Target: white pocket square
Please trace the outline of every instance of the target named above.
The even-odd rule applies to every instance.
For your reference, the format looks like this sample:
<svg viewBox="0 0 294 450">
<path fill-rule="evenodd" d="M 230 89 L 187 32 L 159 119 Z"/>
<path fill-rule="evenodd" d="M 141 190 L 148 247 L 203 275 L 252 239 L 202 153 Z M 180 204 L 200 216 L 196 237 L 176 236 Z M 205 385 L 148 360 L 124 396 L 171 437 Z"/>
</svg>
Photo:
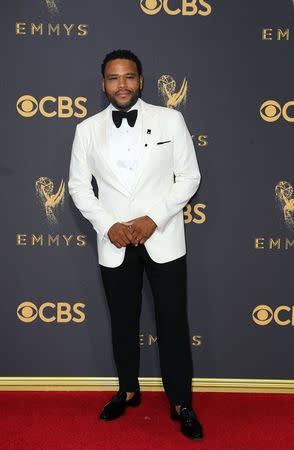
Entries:
<svg viewBox="0 0 294 450">
<path fill-rule="evenodd" d="M 165 141 L 157 142 L 157 145 L 159 145 L 171 142 L 171 140 L 167 140 L 169 141 Z"/>
</svg>

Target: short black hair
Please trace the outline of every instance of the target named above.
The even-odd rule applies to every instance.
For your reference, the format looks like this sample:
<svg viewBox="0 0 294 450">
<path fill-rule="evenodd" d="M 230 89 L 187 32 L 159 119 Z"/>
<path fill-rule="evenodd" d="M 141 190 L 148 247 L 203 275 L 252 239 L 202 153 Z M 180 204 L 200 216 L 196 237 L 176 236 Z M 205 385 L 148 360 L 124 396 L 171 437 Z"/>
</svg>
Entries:
<svg viewBox="0 0 294 450">
<path fill-rule="evenodd" d="M 129 50 L 121 49 L 117 49 L 119 50 L 114 50 L 106 55 L 103 61 L 101 67 L 101 71 L 104 79 L 106 64 L 110 61 L 116 59 L 126 59 L 134 61 L 136 63 L 137 69 L 139 76 L 141 76 L 143 71 L 142 64 L 138 57 L 132 52 Z"/>
</svg>

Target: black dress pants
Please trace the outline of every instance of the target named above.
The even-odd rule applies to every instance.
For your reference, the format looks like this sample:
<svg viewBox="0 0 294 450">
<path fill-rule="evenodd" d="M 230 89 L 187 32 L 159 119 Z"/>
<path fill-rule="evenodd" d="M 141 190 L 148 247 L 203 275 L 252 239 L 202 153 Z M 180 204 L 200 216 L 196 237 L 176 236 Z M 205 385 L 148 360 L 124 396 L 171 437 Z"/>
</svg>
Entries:
<svg viewBox="0 0 294 450">
<path fill-rule="evenodd" d="M 101 274 L 111 319 L 113 354 L 118 374 L 120 390 L 131 392 L 139 389 L 138 377 L 139 373 L 140 348 L 139 339 L 142 296 L 143 274 L 145 269 L 151 287 L 154 303 L 157 334 L 161 372 L 164 389 L 172 405 L 183 404 L 191 405 L 192 398 L 191 391 L 191 386 L 193 370 L 187 313 L 186 276 L 186 255 L 166 263 L 157 263 L 151 259 L 144 245 L 140 244 L 136 247 L 130 243 L 126 248 L 125 259 L 119 267 L 111 268 L 100 265 Z"/>
</svg>

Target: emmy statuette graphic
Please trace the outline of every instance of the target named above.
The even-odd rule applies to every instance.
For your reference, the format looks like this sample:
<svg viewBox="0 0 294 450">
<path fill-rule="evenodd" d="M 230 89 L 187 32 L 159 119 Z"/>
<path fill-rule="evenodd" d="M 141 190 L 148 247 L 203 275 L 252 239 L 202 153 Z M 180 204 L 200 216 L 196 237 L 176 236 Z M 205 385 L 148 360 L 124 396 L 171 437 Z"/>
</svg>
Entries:
<svg viewBox="0 0 294 450">
<path fill-rule="evenodd" d="M 293 186 L 289 182 L 285 181 L 281 181 L 276 185 L 275 190 L 276 198 L 278 202 L 279 206 L 282 211 L 286 226 L 294 232 L 294 198 L 292 198 L 293 192 Z"/>
<path fill-rule="evenodd" d="M 56 193 L 53 193 L 54 185 L 51 179 L 47 177 L 41 177 L 36 181 L 35 186 L 36 190 L 36 194 L 40 201 L 43 208 L 44 208 L 49 224 L 57 224 L 58 222 L 56 215 L 56 211 L 59 206 L 63 206 L 64 201 L 65 189 L 65 184 L 63 180 L 62 180 L 58 189 Z"/>
<path fill-rule="evenodd" d="M 181 104 L 186 102 L 187 92 L 188 87 L 186 77 L 183 81 L 180 90 L 176 93 L 176 82 L 172 76 L 168 75 L 162 75 L 158 81 L 158 90 L 168 108 L 178 108 Z"/>
</svg>

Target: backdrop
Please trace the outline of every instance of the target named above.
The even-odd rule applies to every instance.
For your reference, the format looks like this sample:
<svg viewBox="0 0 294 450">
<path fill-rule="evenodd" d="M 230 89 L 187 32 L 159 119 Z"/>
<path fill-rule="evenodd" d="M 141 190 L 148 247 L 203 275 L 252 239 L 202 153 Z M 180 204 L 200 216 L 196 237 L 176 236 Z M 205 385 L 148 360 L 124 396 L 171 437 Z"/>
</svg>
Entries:
<svg viewBox="0 0 294 450">
<path fill-rule="evenodd" d="M 4 5 L 1 17 L 2 55 L 1 96 L 2 100 L 0 190 L 1 212 L 1 327 L 0 332 L 1 376 L 43 376 L 112 377 L 116 375 L 112 356 L 110 323 L 97 260 L 95 231 L 74 206 L 67 189 L 68 175 L 72 141 L 77 123 L 105 108 L 108 104 L 101 89 L 100 65 L 106 53 L 116 48 L 127 48 L 137 54 L 143 63 L 145 86 L 142 97 L 145 101 L 182 111 L 194 141 L 202 177 L 201 186 L 184 210 L 188 259 L 189 318 L 195 377 L 290 379 L 294 369 L 289 353 L 294 324 L 292 255 L 294 246 L 293 149 L 294 104 L 293 95 L 293 0 L 248 2 L 232 0 L 158 0 L 97 2 L 89 0 L 17 0 Z M 145 278 L 140 338 L 142 377 L 160 377 L 152 296 Z"/>
</svg>

